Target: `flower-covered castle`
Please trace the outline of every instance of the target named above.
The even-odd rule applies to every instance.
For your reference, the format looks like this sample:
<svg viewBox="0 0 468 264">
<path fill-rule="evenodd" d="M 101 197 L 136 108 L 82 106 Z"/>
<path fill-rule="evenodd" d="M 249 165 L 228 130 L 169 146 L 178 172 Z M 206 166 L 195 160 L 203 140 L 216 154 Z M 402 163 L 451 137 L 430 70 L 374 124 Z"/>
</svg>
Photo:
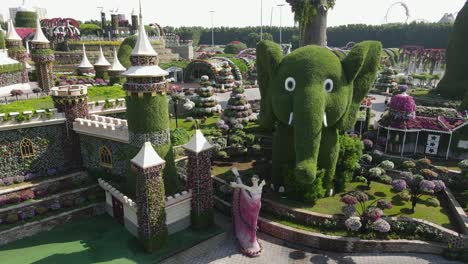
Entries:
<svg viewBox="0 0 468 264">
<path fill-rule="evenodd" d="M 211 145 L 204 137 L 201 132 L 197 131 L 191 141 L 184 147 L 187 154 L 188 169 L 186 175 L 177 172 L 174 151 L 170 139 L 168 101 L 166 94 L 168 86 L 167 73 L 158 66 L 158 55 L 151 45 L 142 23 L 140 23 L 137 42 L 131 54 L 132 66 L 126 70 L 112 64 L 127 79 L 123 87 L 126 92 L 126 99 L 92 102 L 88 102 L 87 85 L 73 85 L 50 88 L 51 95 L 55 108 L 51 109 L 0 114 L 0 185 L 10 185 L 19 181 L 26 182 L 43 177 L 50 177 L 53 182 L 55 176 L 66 178 L 73 174 L 86 175 L 98 179 L 99 186 L 104 190 L 106 198 L 105 209 L 139 239 L 146 250 L 152 252 L 163 246 L 168 235 L 192 226 L 196 228 L 203 228 L 211 224 L 213 220 L 212 186 L 210 169 Z M 34 45 L 46 49 L 47 45 L 39 35 Z M 0 225 L 9 216 L 0 214 Z M 48 71 L 48 61 L 44 61 L 44 72 Z M 63 202 L 57 199 L 55 208 L 60 207 Z M 117 118 L 125 113 L 127 119 Z"/>
</svg>

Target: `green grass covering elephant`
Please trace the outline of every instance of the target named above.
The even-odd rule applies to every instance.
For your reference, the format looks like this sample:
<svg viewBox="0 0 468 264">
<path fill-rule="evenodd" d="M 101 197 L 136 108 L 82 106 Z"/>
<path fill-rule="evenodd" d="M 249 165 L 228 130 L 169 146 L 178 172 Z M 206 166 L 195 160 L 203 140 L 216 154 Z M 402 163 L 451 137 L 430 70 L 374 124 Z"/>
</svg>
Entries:
<svg viewBox="0 0 468 264">
<path fill-rule="evenodd" d="M 260 89 L 262 99 L 261 103 L 260 124 L 263 129 L 274 130 L 273 147 L 273 175 L 272 182 L 277 190 L 281 186 L 301 186 L 295 190 L 290 190 L 286 188 L 286 192 L 293 193 L 302 200 L 307 200 L 307 192 L 314 192 L 314 184 L 320 168 L 325 171 L 321 180 L 325 189 L 333 190 L 333 181 L 339 150 L 338 132 L 351 129 L 356 121 L 356 117 L 361 101 L 367 94 L 376 78 L 382 47 L 379 42 L 368 41 L 358 44 L 352 49 L 347 57 L 341 61 L 334 53 L 326 48 L 315 46 L 308 46 L 298 49 L 283 58 L 280 46 L 273 42 L 263 41 L 257 45 L 257 66 Z M 294 185 L 284 181 L 288 177 L 288 181 L 295 180 Z M 292 179 L 288 174 L 292 169 L 294 173 Z"/>
<path fill-rule="evenodd" d="M 466 47 L 468 39 L 468 3 L 467 1 L 458 14 L 450 38 L 449 45 L 447 51 L 447 62 L 445 75 L 438 85 L 437 91 L 442 96 L 447 98 L 462 99 L 462 104 L 459 110 L 461 111 L 468 110 L 468 77 L 467 73 L 468 61 L 468 51 Z"/>
</svg>

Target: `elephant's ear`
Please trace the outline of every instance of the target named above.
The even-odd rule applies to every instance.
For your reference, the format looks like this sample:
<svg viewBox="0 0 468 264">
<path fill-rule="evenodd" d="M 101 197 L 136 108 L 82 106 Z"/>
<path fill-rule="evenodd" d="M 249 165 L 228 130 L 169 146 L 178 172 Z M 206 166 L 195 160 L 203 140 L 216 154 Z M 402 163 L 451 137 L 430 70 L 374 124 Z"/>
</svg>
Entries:
<svg viewBox="0 0 468 264">
<path fill-rule="evenodd" d="M 348 80 L 351 84 L 353 88 L 353 94 L 346 113 L 341 123 L 341 130 L 347 130 L 352 129 L 356 121 L 357 113 L 359 109 L 361 101 L 363 100 L 370 90 L 377 76 L 377 73 L 381 57 L 382 49 L 381 43 L 376 41 L 366 41 L 358 44 L 352 49 L 348 55 L 342 62 L 345 74 Z"/>
<path fill-rule="evenodd" d="M 257 55 L 257 69 L 258 79 L 261 96 L 261 108 L 259 121 L 262 128 L 270 131 L 273 127 L 275 119 L 272 107 L 272 89 L 273 79 L 277 71 L 279 65 L 283 57 L 282 51 L 279 45 L 271 41 L 262 41 L 257 44 L 256 57 Z"/>
</svg>

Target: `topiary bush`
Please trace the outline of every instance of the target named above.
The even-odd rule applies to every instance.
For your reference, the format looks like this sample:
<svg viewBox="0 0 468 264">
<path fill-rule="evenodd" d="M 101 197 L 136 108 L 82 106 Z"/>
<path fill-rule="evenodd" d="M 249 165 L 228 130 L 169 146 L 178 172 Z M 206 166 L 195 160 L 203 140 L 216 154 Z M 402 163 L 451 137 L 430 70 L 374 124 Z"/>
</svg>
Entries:
<svg viewBox="0 0 468 264">
<path fill-rule="evenodd" d="M 363 151 L 364 147 L 362 141 L 358 138 L 353 137 L 345 135 L 340 137 L 340 150 L 336 170 L 334 181 L 334 186 L 335 192 L 341 192 L 345 190 L 346 184 L 350 182 L 352 178 L 354 172 L 359 164 L 360 157 L 363 157 Z"/>
<path fill-rule="evenodd" d="M 8 214 L 5 220 L 6 222 L 6 223 L 10 224 L 14 224 L 14 223 L 18 222 L 19 218 L 17 214 L 15 213 L 11 213 L 13 214 Z"/>
<path fill-rule="evenodd" d="M 293 169 L 288 174 L 288 176 L 285 182 L 285 192 L 288 198 L 294 200 L 314 204 L 316 200 L 317 200 L 325 196 L 326 191 L 323 187 L 322 180 L 325 174 L 324 170 L 318 171 L 317 176 L 315 180 L 312 184 L 304 184 L 298 181 L 294 176 Z"/>
<path fill-rule="evenodd" d="M 120 46 L 118 52 L 118 56 L 119 60 L 124 67 L 128 68 L 132 66 L 131 63 L 130 59 L 131 53 L 136 44 L 137 38 L 137 36 L 130 36 L 125 39 Z"/>
<path fill-rule="evenodd" d="M 438 199 L 433 197 L 429 198 L 426 201 L 426 202 L 429 206 L 438 207 L 440 206 L 440 203 Z"/>
<path fill-rule="evenodd" d="M 234 41 L 225 46 L 224 53 L 229 54 L 237 54 L 241 51 L 248 48 L 246 44 L 239 41 Z"/>
<path fill-rule="evenodd" d="M 178 128 L 176 129 L 171 131 L 171 141 L 174 146 L 177 146 L 185 144 L 189 141 L 191 137 L 187 130 L 186 130 L 182 128 Z"/>
<path fill-rule="evenodd" d="M 15 26 L 18 28 L 36 28 L 37 13 L 36 12 L 24 11 L 20 11 L 16 13 L 15 22 Z"/>
<path fill-rule="evenodd" d="M 5 49 L 6 46 L 5 41 L 5 35 L 2 30 L 1 32 L 0 30 L 0 49 Z"/>
</svg>

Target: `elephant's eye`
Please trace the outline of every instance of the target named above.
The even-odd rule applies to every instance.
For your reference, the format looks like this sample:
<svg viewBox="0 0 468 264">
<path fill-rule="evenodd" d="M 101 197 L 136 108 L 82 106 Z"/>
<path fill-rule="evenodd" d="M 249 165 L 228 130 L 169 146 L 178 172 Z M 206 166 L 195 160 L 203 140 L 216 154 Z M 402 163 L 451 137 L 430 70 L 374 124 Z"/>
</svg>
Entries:
<svg viewBox="0 0 468 264">
<path fill-rule="evenodd" d="M 324 88 L 327 93 L 329 93 L 333 91 L 334 85 L 333 81 L 330 79 L 326 79 L 324 83 Z"/>
<path fill-rule="evenodd" d="M 285 89 L 290 92 L 294 91 L 296 87 L 296 82 L 294 78 L 290 77 L 286 79 L 285 84 Z"/>
</svg>

